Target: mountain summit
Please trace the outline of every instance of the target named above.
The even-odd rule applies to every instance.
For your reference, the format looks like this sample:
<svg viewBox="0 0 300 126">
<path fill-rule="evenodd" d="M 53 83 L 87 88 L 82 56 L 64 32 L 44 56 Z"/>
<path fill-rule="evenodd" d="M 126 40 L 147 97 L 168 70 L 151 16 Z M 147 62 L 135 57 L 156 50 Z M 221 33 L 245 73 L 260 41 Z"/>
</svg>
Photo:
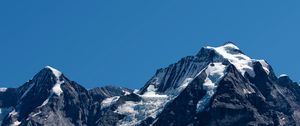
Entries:
<svg viewBox="0 0 300 126">
<path fill-rule="evenodd" d="M 18 88 L 1 88 L 0 93 L 0 120 L 3 126 L 11 125 L 30 126 L 46 125 L 71 126 L 96 126 L 113 126 L 117 125 L 122 126 L 196 126 L 200 125 L 207 126 L 259 125 L 264 126 L 291 126 L 300 125 L 300 88 L 298 84 L 294 82 L 286 75 L 276 76 L 271 66 L 264 60 L 259 60 L 253 59 L 246 55 L 232 42 L 228 42 L 221 46 L 217 47 L 212 47 L 208 46 L 201 49 L 196 55 L 184 57 L 177 62 L 165 68 L 158 69 L 154 75 L 140 90 L 135 91 L 125 88 L 110 86 L 103 87 L 87 90 L 75 82 L 70 80 L 59 71 L 53 68 L 48 66 L 43 69 L 30 80 Z"/>
</svg>

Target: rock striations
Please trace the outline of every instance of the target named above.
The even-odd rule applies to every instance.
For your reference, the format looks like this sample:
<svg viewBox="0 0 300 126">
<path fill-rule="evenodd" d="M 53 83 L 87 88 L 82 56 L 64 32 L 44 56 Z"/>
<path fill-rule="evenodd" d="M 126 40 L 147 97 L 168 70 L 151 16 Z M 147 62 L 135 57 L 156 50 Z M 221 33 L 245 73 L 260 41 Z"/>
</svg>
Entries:
<svg viewBox="0 0 300 126">
<path fill-rule="evenodd" d="M 70 80 L 62 73 L 54 68 L 47 66 L 38 73 L 30 80 L 18 88 L 0 88 L 0 125 L 5 126 L 39 126 L 43 125 L 56 126 L 166 126 L 245 126 L 300 126 L 300 86 L 286 75 L 277 77 L 272 68 L 266 61 L 253 59 L 244 54 L 237 46 L 230 42 L 218 47 L 204 47 L 194 56 L 188 56 L 183 58 L 176 63 L 172 64 L 165 68 L 158 69 L 154 76 L 138 91 L 134 91 L 130 89 L 111 86 L 96 88 L 88 90 L 75 82 Z"/>
</svg>

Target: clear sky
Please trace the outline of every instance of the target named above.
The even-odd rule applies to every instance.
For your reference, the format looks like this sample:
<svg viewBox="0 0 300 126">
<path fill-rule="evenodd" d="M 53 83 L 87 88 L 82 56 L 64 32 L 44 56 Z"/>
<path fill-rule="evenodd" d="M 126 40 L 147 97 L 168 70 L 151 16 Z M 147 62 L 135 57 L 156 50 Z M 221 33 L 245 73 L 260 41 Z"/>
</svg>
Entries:
<svg viewBox="0 0 300 126">
<path fill-rule="evenodd" d="M 209 45 L 214 46 L 222 45 L 225 41 L 234 41 L 250 58 L 265 59 L 274 67 L 276 74 L 287 73 L 294 80 L 300 82 L 300 61 L 299 57 L 300 35 L 300 0 L 294 0 L 283 1 L 279 0 L 222 0 L 175 0 L 72 0 L 47 0 L 26 1 L 0 0 L 0 87 L 17 87 L 33 77 L 44 66 L 49 65 L 62 71 L 66 76 L 88 88 L 110 84 L 134 88 L 141 88 L 157 69 L 175 62 L 184 56 L 196 54 L 201 47 Z"/>
</svg>

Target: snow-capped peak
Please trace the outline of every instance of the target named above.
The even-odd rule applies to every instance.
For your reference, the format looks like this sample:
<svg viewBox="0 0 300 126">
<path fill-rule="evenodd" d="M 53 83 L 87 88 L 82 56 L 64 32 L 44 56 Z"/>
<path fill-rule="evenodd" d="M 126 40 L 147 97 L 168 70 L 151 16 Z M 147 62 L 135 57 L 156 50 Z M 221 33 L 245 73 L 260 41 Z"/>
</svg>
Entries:
<svg viewBox="0 0 300 126">
<path fill-rule="evenodd" d="M 50 66 L 47 66 L 44 68 L 49 69 L 53 72 L 52 73 L 56 76 L 56 84 L 53 86 L 52 91 L 54 93 L 59 96 L 61 96 L 59 95 L 63 92 L 61 88 L 61 84 L 65 83 L 63 82 L 65 81 L 61 81 L 60 78 L 62 74 L 63 73 L 58 70 Z"/>
<path fill-rule="evenodd" d="M 44 68 L 49 69 L 50 69 L 54 75 L 58 78 L 62 75 L 62 74 L 63 73 L 58 70 L 50 66 L 47 66 Z"/>
<path fill-rule="evenodd" d="M 222 58 L 226 59 L 232 64 L 233 64 L 244 76 L 246 72 L 252 77 L 256 76 L 255 75 L 255 73 L 253 69 L 253 62 L 257 62 L 256 61 L 260 62 L 267 73 L 269 74 L 268 64 L 263 60 L 256 60 L 252 59 L 243 53 L 237 46 L 230 42 L 231 43 L 226 43 L 226 44 L 222 46 L 216 47 L 207 46 L 206 49 L 211 49 L 215 51 L 217 55 L 221 56 L 221 58 Z M 216 58 L 220 58 L 220 57 L 213 57 Z"/>
</svg>

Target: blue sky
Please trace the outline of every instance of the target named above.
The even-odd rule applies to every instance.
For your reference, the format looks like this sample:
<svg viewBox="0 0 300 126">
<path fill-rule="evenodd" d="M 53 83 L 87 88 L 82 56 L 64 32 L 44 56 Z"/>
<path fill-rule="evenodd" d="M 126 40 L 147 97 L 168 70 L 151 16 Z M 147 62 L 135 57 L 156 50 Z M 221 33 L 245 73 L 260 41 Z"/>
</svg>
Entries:
<svg viewBox="0 0 300 126">
<path fill-rule="evenodd" d="M 141 88 L 157 69 L 175 62 L 186 55 L 194 55 L 201 47 L 209 45 L 214 46 L 222 45 L 225 41 L 234 41 L 250 58 L 265 59 L 274 67 L 276 74 L 287 73 L 294 80 L 300 82 L 300 61 L 299 57 L 300 27 L 300 0 L 283 1 L 277 0 L 253 0 L 249 1 L 233 0 L 220 1 L 212 0 L 208 1 L 200 0 L 113 0 L 67 1 L 63 0 L 51 1 L 17 1 L 9 0 L 0 2 L 0 83 L 0 87 L 17 87 L 33 77 L 40 69 L 47 65 L 52 66 L 60 70 L 71 79 L 89 88 L 110 84 L 134 88 Z"/>
</svg>

